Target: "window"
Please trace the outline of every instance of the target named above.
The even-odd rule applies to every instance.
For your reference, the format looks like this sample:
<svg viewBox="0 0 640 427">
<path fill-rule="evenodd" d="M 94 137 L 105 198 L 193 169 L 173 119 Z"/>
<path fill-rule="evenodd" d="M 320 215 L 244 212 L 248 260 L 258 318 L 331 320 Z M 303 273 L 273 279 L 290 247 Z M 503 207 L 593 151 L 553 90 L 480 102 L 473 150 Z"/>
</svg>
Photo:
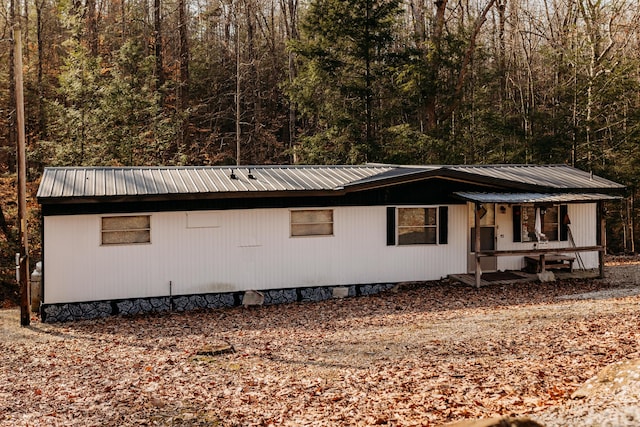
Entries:
<svg viewBox="0 0 640 427">
<path fill-rule="evenodd" d="M 425 244 L 437 244 L 437 208 L 432 207 L 430 208 L 398 208 L 398 245 Z"/>
<path fill-rule="evenodd" d="M 531 242 L 535 242 L 541 240 L 552 241 L 556 241 L 560 240 L 560 220 L 559 222 L 560 208 L 558 205 L 548 206 L 523 205 L 514 207 L 514 221 L 520 222 L 520 235 L 514 235 L 514 241 Z M 540 230 L 543 235 L 539 239 L 536 233 L 536 210 L 539 210 L 540 220 Z"/>
<path fill-rule="evenodd" d="M 399 208 L 390 206 L 386 208 L 386 231 L 387 235 L 386 242 L 388 246 L 402 245 L 423 244 L 436 244 L 443 245 L 448 243 L 448 206 L 444 206 L 423 208 Z"/>
<path fill-rule="evenodd" d="M 495 204 L 491 203 L 484 203 L 479 205 L 478 210 L 478 215 L 480 219 L 480 227 L 492 227 L 496 224 L 495 220 L 496 216 L 495 208 Z M 471 228 L 475 227 L 476 207 L 474 203 L 470 203 L 468 208 L 469 222 Z"/>
<path fill-rule="evenodd" d="M 556 205 L 545 208 L 541 208 L 541 214 L 542 230 L 546 237 L 550 241 L 559 241 L 559 217 L 558 206 Z"/>
<path fill-rule="evenodd" d="M 101 232 L 102 236 L 101 241 L 102 245 L 135 244 L 146 243 L 150 243 L 150 215 L 141 215 L 139 216 L 128 216 L 102 217 Z"/>
<path fill-rule="evenodd" d="M 291 237 L 312 236 L 329 236 L 333 235 L 333 210 L 329 209 L 324 209 L 320 210 L 299 210 L 291 211 L 290 221 L 291 227 Z"/>
</svg>

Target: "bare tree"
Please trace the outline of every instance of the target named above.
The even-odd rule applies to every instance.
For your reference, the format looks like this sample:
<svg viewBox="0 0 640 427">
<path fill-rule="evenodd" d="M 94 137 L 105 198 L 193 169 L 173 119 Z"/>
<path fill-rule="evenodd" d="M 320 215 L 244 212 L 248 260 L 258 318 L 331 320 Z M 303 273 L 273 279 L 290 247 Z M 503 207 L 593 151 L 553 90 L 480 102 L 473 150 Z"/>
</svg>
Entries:
<svg viewBox="0 0 640 427">
<path fill-rule="evenodd" d="M 163 53 L 162 30 L 161 0 L 153 0 L 153 11 L 154 33 L 154 43 L 155 65 L 155 70 L 157 78 L 157 87 L 160 88 L 165 84 L 165 75 L 163 65 Z"/>
<path fill-rule="evenodd" d="M 17 142 L 16 123 L 16 87 L 14 70 L 12 64 L 14 64 L 14 51 L 13 47 L 9 51 L 9 93 L 7 125 L 8 125 L 7 133 L 8 143 L 10 147 L 15 147 Z M 19 3 L 19 0 L 9 0 L 9 20 L 11 28 L 18 23 L 18 18 L 16 14 L 16 8 L 20 7 L 15 3 Z M 10 172 L 15 172 L 16 168 L 15 161 L 9 155 L 8 168 Z"/>
<path fill-rule="evenodd" d="M 96 10 L 96 4 L 95 0 L 86 0 L 85 7 L 86 33 L 87 42 L 89 49 L 90 54 L 95 57 L 98 56 L 98 22 Z"/>
<path fill-rule="evenodd" d="M 468 77 L 469 67 L 476 49 L 477 39 L 490 11 L 497 0 L 487 0 L 474 19 L 459 66 L 456 71 L 457 75 L 454 79 L 452 102 L 448 103 L 444 109 L 438 107 L 438 94 L 436 90 L 431 90 L 426 93 L 424 105 L 424 112 L 427 130 L 435 130 L 439 122 L 450 118 L 459 105 L 463 89 Z M 448 0 L 436 0 L 435 5 L 435 11 L 430 38 L 423 44 L 428 48 L 424 53 L 426 57 L 426 66 L 428 70 L 427 80 L 432 87 L 437 87 L 444 64 L 442 54 L 447 32 L 455 30 L 447 28 L 448 18 L 448 13 L 454 13 L 448 9 Z M 421 8 L 413 6 L 415 23 L 421 22 Z M 464 27 L 464 13 L 460 13 L 457 19 L 461 27 Z M 415 25 L 418 30 L 423 31 L 420 23 Z"/>
<path fill-rule="evenodd" d="M 184 115 L 179 131 L 178 142 L 179 146 L 184 150 L 187 137 L 188 119 L 186 116 L 189 103 L 189 88 L 190 84 L 189 75 L 189 68 L 190 56 L 188 30 L 187 4 L 186 0 L 178 0 L 178 30 L 179 40 L 178 45 L 179 73 L 178 80 L 177 109 L 179 114 Z"/>
</svg>

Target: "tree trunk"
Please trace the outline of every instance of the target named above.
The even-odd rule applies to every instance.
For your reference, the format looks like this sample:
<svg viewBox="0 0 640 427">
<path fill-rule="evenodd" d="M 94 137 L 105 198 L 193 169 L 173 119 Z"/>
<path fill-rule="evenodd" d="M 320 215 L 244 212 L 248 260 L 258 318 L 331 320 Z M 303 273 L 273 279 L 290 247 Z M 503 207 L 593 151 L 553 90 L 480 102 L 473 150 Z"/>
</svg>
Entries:
<svg viewBox="0 0 640 427">
<path fill-rule="evenodd" d="M 29 37 L 29 0 L 24 0 L 24 12 L 23 16 L 24 24 L 24 30 L 25 28 L 24 35 L 23 44 L 26 48 L 24 50 L 24 56 L 28 64 L 30 60 Z"/>
<path fill-rule="evenodd" d="M 411 19 L 413 26 L 413 35 L 416 45 L 421 45 L 427 38 L 427 34 L 425 22 L 425 18 L 424 5 L 423 0 L 410 0 Z"/>
<path fill-rule="evenodd" d="M 448 0 L 438 0 L 435 2 L 436 8 L 436 12 L 433 25 L 433 33 L 431 38 L 433 49 L 431 56 L 427 63 L 429 70 L 429 80 L 428 84 L 435 86 L 438 71 L 441 65 L 440 52 L 442 39 L 445 23 L 445 13 Z M 426 124 L 426 130 L 432 131 L 436 129 L 438 121 L 436 110 L 437 100 L 437 96 L 435 90 L 430 90 L 425 97 L 425 101 L 424 112 Z"/>
<path fill-rule="evenodd" d="M 186 0 L 179 0 L 179 52 L 180 74 L 179 78 L 180 84 L 180 101 L 183 111 L 186 107 L 188 102 L 189 86 L 189 64 L 190 58 L 188 36 L 188 26 L 186 8 Z"/>
<path fill-rule="evenodd" d="M 490 10 L 497 0 L 489 0 L 475 21 L 459 68 L 455 86 L 453 100 L 442 114 L 438 117 L 437 108 L 437 92 L 433 89 L 425 97 L 425 108 L 426 126 L 428 130 L 435 130 L 439 121 L 450 118 L 459 105 L 463 89 L 466 82 L 470 64 L 476 49 L 477 38 Z M 433 49 L 433 53 L 428 61 L 429 73 L 429 82 L 434 88 L 437 84 L 437 80 L 438 70 L 442 67 L 441 52 L 441 47 L 445 25 L 445 13 L 448 0 L 438 0 L 435 2 L 436 8 L 436 12 L 434 20 L 433 34 L 431 38 Z"/>
<path fill-rule="evenodd" d="M 365 140 L 366 144 L 365 155 L 365 162 L 371 160 L 370 156 L 374 150 L 373 143 L 372 126 L 373 122 L 372 101 L 371 54 L 371 30 L 370 26 L 371 4 L 371 0 L 366 0 L 365 40 L 366 44 L 365 49 L 365 109 L 366 116 L 365 128 Z"/>
<path fill-rule="evenodd" d="M 473 30 L 463 57 L 459 72 L 455 89 L 455 96 L 446 113 L 446 117 L 448 117 L 456 110 L 460 103 L 464 86 L 466 82 L 470 64 L 476 49 L 477 38 L 490 10 L 494 5 L 496 0 L 489 0 L 482 12 L 476 19 Z"/>
<path fill-rule="evenodd" d="M 98 30 L 97 26 L 96 5 L 95 0 L 86 0 L 85 6 L 86 10 L 86 21 L 87 41 L 90 53 L 92 57 L 98 57 Z"/>
<path fill-rule="evenodd" d="M 239 11 L 237 11 L 236 16 L 236 80 L 235 103 L 235 121 L 236 153 L 236 164 L 241 166 L 241 59 L 240 36 L 240 28 Z"/>
<path fill-rule="evenodd" d="M 499 92 L 500 110 L 503 112 L 506 95 L 506 53 L 505 30 L 505 19 L 506 0 L 498 0 L 497 3 L 499 18 L 499 27 L 498 31 L 499 45 L 499 59 L 498 61 L 500 85 Z"/>
<path fill-rule="evenodd" d="M 45 2 L 42 0 L 36 1 L 36 12 L 38 60 L 37 72 L 38 92 L 38 107 L 39 113 L 38 117 L 39 131 L 40 135 L 43 139 L 47 139 L 46 114 L 44 100 L 45 96 L 44 92 L 43 75 L 44 50 L 43 37 L 43 30 L 42 15 Z"/>
<path fill-rule="evenodd" d="M 630 249 L 631 253 L 635 253 L 635 232 L 634 234 L 635 226 L 635 188 L 633 188 L 630 198 L 629 203 L 630 207 L 629 224 L 629 235 L 631 245 Z"/>
<path fill-rule="evenodd" d="M 17 140 L 16 127 L 16 96 L 15 75 L 13 66 L 15 57 L 13 46 L 10 47 L 9 54 L 9 105 L 7 118 L 8 132 L 8 146 L 12 148 L 8 153 L 14 153 L 13 149 L 16 145 Z M 17 25 L 16 8 L 16 2 L 19 0 L 9 0 L 9 17 L 11 26 Z M 12 154 L 9 154 L 7 161 L 9 173 L 15 173 L 16 169 L 15 158 Z"/>
<path fill-rule="evenodd" d="M 0 203 L 0 229 L 6 238 L 7 242 L 10 242 L 13 246 L 16 242 L 14 240 L 14 236 L 12 236 L 5 217 L 4 213 L 2 209 L 2 205 Z"/>
<path fill-rule="evenodd" d="M 178 9 L 179 53 L 179 79 L 177 103 L 179 113 L 184 115 L 188 107 L 189 93 L 189 54 L 188 31 L 188 27 L 186 7 L 186 0 L 179 0 Z M 178 140 L 180 147 L 184 148 L 186 140 L 186 136 L 188 121 L 186 117 L 182 117 Z"/>
<path fill-rule="evenodd" d="M 245 91 L 247 98 L 253 95 L 253 99 L 246 100 L 253 103 L 253 111 L 250 116 L 253 122 L 253 136 L 256 136 L 261 122 L 261 104 L 259 90 L 259 81 L 257 64 L 257 58 L 255 44 L 255 12 L 256 6 L 253 0 L 245 0 L 245 9 L 247 36 L 246 47 L 248 56 L 249 74 L 245 80 L 245 87 L 252 90 Z M 256 156 L 258 156 L 255 141 L 252 145 L 247 144 L 249 156 L 245 156 L 245 160 L 251 164 L 259 163 Z M 251 134 L 248 139 L 251 140 Z"/>
<path fill-rule="evenodd" d="M 125 0 L 121 0 L 121 32 L 122 44 L 124 44 L 126 40 L 126 31 L 127 27 L 126 16 L 126 2 Z"/>
<path fill-rule="evenodd" d="M 284 0 L 280 0 L 280 5 L 284 15 L 286 36 L 288 41 L 294 40 L 298 40 L 297 17 L 297 0 Z M 291 152 L 290 159 L 295 165 L 298 161 L 295 148 L 296 140 L 296 127 L 297 115 L 295 105 L 289 100 L 288 107 L 288 146 Z M 288 75 L 289 83 L 293 83 L 297 73 L 294 54 L 290 49 L 288 55 Z"/>
<path fill-rule="evenodd" d="M 163 66 L 162 36 L 161 19 L 161 0 L 154 0 L 154 45 L 155 63 L 155 67 L 157 82 L 157 89 L 161 89 L 165 82 L 165 78 Z"/>
</svg>

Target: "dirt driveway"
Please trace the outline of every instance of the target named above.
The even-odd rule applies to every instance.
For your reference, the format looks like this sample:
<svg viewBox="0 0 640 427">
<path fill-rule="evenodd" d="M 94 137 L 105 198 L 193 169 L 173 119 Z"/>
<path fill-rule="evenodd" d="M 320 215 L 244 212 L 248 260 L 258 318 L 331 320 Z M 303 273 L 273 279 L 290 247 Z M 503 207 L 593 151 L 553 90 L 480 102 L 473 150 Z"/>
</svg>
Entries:
<svg viewBox="0 0 640 427">
<path fill-rule="evenodd" d="M 603 281 L 583 281 L 486 287 L 478 290 L 454 284 L 425 283 L 396 293 L 316 303 L 109 319 L 50 325 L 34 322 L 31 328 L 19 328 L 16 310 L 0 310 L 2 330 L 0 376 L 0 425 L 226 425 L 422 425 L 429 426 L 469 417 L 527 414 L 548 414 L 551 406 L 564 404 L 579 386 L 608 364 L 640 357 L 640 299 L 634 267 L 618 268 L 619 275 Z M 236 352 L 222 355 L 197 355 L 225 342 L 231 344 Z"/>
</svg>

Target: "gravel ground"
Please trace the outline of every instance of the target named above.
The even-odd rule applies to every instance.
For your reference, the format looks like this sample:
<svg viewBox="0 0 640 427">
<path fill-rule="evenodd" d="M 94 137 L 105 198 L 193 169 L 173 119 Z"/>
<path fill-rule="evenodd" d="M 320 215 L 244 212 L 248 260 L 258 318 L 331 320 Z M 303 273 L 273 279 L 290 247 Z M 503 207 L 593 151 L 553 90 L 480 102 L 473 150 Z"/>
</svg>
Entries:
<svg viewBox="0 0 640 427">
<path fill-rule="evenodd" d="M 536 415 L 532 418 L 548 427 L 564 427 L 568 426 L 583 427 L 633 427 L 640 426 L 640 364 L 637 360 L 632 363 L 623 363 L 613 365 L 602 371 L 608 372 L 615 371 L 615 375 L 608 378 L 599 375 L 589 380 L 585 385 L 584 394 L 574 394 L 574 399 L 561 406 L 552 407 Z"/>
<path fill-rule="evenodd" d="M 565 427 L 569 426 L 582 427 L 635 427 L 640 426 L 640 358 L 630 361 L 618 362 L 605 368 L 597 375 L 590 379 L 572 395 L 572 399 L 564 405 L 549 408 L 537 414 L 532 418 L 548 427 Z M 617 287 L 612 289 L 573 295 L 561 296 L 559 300 L 578 299 L 600 299 L 626 297 L 640 294 L 640 264 L 608 266 L 604 281 Z"/>
</svg>

